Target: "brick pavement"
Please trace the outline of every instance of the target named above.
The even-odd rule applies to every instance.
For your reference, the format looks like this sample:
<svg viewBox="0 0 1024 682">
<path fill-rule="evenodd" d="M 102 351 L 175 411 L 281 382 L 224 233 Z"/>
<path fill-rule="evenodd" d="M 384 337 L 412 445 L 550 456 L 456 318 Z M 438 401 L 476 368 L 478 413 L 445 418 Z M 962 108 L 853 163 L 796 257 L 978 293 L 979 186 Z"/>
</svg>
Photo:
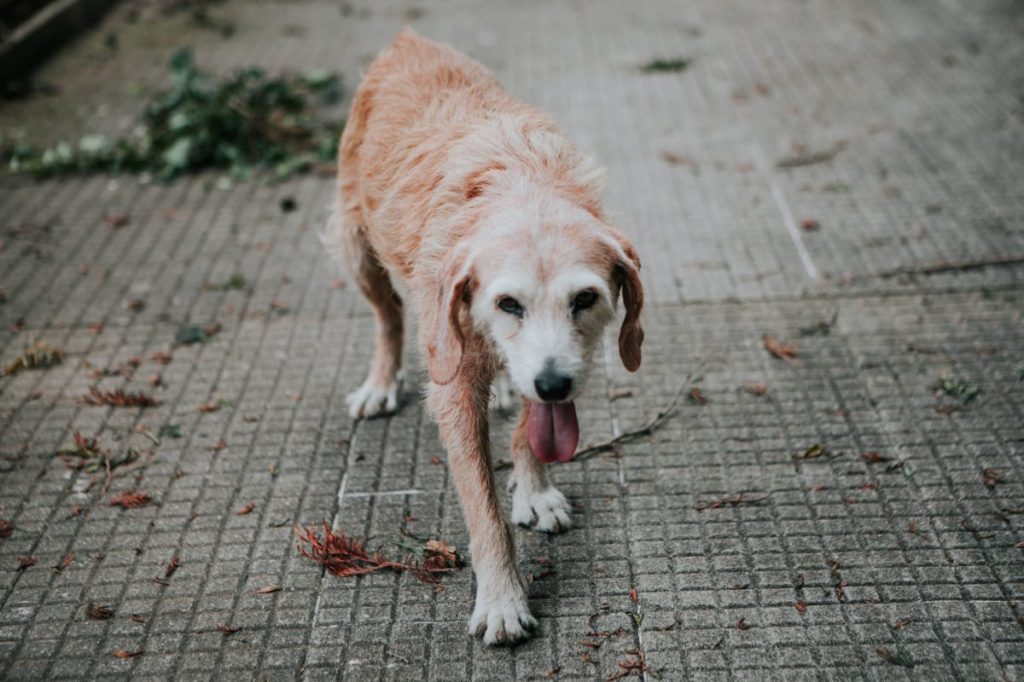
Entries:
<svg viewBox="0 0 1024 682">
<path fill-rule="evenodd" d="M 493 68 L 510 90 L 550 111 L 576 140 L 611 168 L 609 204 L 644 256 L 648 296 L 646 365 L 634 376 L 609 360 L 579 410 L 585 443 L 639 425 L 668 400 L 688 373 L 699 372 L 707 405 L 687 400 L 655 436 L 621 447 L 621 457 L 596 457 L 555 468 L 554 478 L 575 506 L 575 529 L 557 537 L 515 532 L 541 635 L 513 650 L 488 650 L 463 634 L 473 595 L 470 570 L 447 576 L 438 592 L 404 574 L 340 581 L 295 552 L 291 526 L 328 519 L 354 534 L 393 544 L 406 532 L 445 539 L 464 552 L 469 543 L 433 425 L 414 400 L 392 419 L 355 423 L 344 417 L 344 394 L 363 378 L 371 319 L 353 290 L 330 286 L 336 274 L 315 240 L 333 184 L 319 176 L 217 189 L 211 175 L 158 186 L 128 178 L 0 179 L 0 357 L 6 365 L 34 337 L 64 348 L 64 364 L 0 379 L 0 516 L 14 527 L 0 542 L 0 678 L 438 679 L 606 679 L 640 652 L 660 679 L 1024 678 L 1022 533 L 1024 426 L 1024 266 L 887 277 L 890 271 L 1024 255 L 1024 110 L 1020 101 L 1023 12 L 1006 2 L 711 2 L 474 4 L 454 1 L 431 3 L 226 2 L 213 12 L 237 26 L 232 37 L 146 10 L 133 23 L 124 7 L 45 66 L 39 74 L 60 92 L 1 105 L 0 132 L 23 131 L 39 140 L 125 130 L 139 106 L 133 87 L 161 85 L 167 55 L 187 43 L 209 67 L 338 68 L 353 86 L 363 66 L 403 23 L 458 46 Z M 142 453 L 142 464 L 111 484 L 111 495 L 134 487 L 152 494 L 155 505 L 127 511 L 110 507 L 93 477 L 69 471 L 52 455 L 76 430 Z M 82 406 L 75 399 L 96 385 L 153 391 L 163 403 L 147 410 Z M 935 395 L 934 385 L 945 370 L 982 389 L 966 407 Z M 148 360 L 132 376 L 94 379 L 91 370 L 171 351 L 167 366 Z M 174 333 L 185 322 L 223 327 L 207 344 L 174 347 Z M 830 149 L 846 144 L 829 162 L 787 169 L 775 163 L 794 152 Z M 693 59 L 684 73 L 643 75 L 637 68 L 653 57 Z M 800 345 L 795 363 L 773 359 L 761 345 L 765 333 Z M 178 424 L 182 438 L 162 436 L 158 447 L 133 428 Z M 496 457 L 503 458 L 510 423 L 495 416 Z M 94 621 L 83 613 L 89 602 L 113 607 L 114 618 Z M 876 647 L 908 656 L 913 669 L 882 660 Z M 174 555 L 182 564 L 164 586 L 154 582 Z M 244 290 L 211 289 L 237 273 L 248 281 Z M 115 229 L 103 222 L 110 213 L 127 213 L 130 224 Z M 794 459 L 817 442 L 832 456 Z M 801 335 L 834 318 L 828 334 Z M 764 383 L 770 393 L 754 396 L 747 383 Z M 36 564 L 19 571 L 17 557 L 32 555 Z M 283 197 L 294 197 L 298 210 L 281 212 Z M 146 653 L 123 661 L 117 649 Z"/>
</svg>

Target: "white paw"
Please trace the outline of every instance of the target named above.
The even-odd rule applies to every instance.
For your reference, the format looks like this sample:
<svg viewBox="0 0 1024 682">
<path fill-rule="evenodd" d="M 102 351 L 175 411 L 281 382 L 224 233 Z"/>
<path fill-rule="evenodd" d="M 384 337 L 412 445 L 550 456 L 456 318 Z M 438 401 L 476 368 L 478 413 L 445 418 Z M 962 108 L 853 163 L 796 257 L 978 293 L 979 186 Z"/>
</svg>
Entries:
<svg viewBox="0 0 1024 682">
<path fill-rule="evenodd" d="M 538 624 L 530 612 L 525 596 L 521 589 L 510 589 L 497 593 L 485 594 L 483 590 L 478 590 L 476 604 L 468 626 L 469 634 L 482 638 L 486 645 L 511 644 L 528 638 Z"/>
<path fill-rule="evenodd" d="M 392 413 L 398 409 L 400 392 L 402 381 L 402 373 L 399 373 L 395 380 L 385 386 L 380 386 L 373 383 L 368 379 L 360 388 L 349 394 L 346 399 L 349 415 L 354 418 L 367 418 Z"/>
<path fill-rule="evenodd" d="M 514 412 L 520 401 L 517 392 L 513 386 L 507 374 L 502 371 L 494 380 L 491 387 L 491 394 L 490 405 L 491 409 L 505 413 L 510 413 Z"/>
<path fill-rule="evenodd" d="M 512 521 L 520 526 L 529 527 L 541 532 L 556 533 L 569 529 L 572 524 L 570 516 L 570 504 L 562 493 L 552 485 L 537 493 L 530 485 L 518 484 L 513 494 L 512 509 Z"/>
</svg>

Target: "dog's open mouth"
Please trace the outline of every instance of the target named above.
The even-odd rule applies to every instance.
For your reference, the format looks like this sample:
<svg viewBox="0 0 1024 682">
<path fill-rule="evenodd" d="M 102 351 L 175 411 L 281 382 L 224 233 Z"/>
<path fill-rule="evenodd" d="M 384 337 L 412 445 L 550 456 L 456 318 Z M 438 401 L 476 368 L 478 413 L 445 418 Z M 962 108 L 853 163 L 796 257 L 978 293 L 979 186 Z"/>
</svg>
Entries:
<svg viewBox="0 0 1024 682">
<path fill-rule="evenodd" d="M 555 403 L 530 401 L 527 429 L 530 448 L 536 457 L 546 463 L 558 461 L 567 462 L 573 458 L 579 441 L 579 428 L 574 402 Z"/>
</svg>

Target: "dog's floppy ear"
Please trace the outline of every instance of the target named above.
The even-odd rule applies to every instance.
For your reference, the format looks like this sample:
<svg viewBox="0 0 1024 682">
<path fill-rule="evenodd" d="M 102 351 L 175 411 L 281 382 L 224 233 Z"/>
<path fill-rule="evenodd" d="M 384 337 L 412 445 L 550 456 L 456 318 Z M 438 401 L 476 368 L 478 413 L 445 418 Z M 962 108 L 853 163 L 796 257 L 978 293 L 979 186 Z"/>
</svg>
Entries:
<svg viewBox="0 0 1024 682">
<path fill-rule="evenodd" d="M 464 339 L 460 319 L 460 312 L 464 304 L 468 302 L 472 274 L 462 253 L 453 253 L 446 260 L 440 269 L 437 281 L 437 299 L 435 315 L 432 325 L 430 339 L 427 344 L 428 360 L 428 369 L 431 380 L 438 385 L 446 385 L 453 380 L 459 368 L 463 353 Z"/>
<path fill-rule="evenodd" d="M 635 248 L 625 237 L 616 232 L 614 236 L 620 251 L 615 268 L 615 275 L 618 280 L 625 309 L 625 315 L 619 334 L 619 347 L 620 357 L 626 369 L 633 373 L 641 366 L 642 354 L 641 348 L 644 338 L 644 331 L 639 320 L 643 305 L 644 293 L 639 274 L 640 260 Z"/>
</svg>

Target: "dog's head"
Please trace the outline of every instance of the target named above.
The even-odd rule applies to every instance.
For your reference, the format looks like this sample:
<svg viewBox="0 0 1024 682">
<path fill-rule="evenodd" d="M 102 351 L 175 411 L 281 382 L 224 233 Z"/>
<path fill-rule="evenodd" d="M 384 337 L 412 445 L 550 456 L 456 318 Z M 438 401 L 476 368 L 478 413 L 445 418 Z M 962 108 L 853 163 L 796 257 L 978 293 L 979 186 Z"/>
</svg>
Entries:
<svg viewBox="0 0 1024 682">
<path fill-rule="evenodd" d="M 428 344 L 430 378 L 442 385 L 453 380 L 461 361 L 464 343 L 462 322 L 467 313 L 474 333 L 484 336 L 504 363 L 515 388 L 532 404 L 572 402 L 586 383 L 593 354 L 621 299 L 626 311 L 618 335 L 619 354 L 625 367 L 632 372 L 639 368 L 644 334 L 639 318 L 643 304 L 643 291 L 639 275 L 640 261 L 634 248 L 619 231 L 609 226 L 589 212 L 564 202 L 531 206 L 529 211 L 516 206 L 492 212 L 467 240 L 450 253 L 440 271 L 438 285 L 438 316 Z"/>
</svg>

